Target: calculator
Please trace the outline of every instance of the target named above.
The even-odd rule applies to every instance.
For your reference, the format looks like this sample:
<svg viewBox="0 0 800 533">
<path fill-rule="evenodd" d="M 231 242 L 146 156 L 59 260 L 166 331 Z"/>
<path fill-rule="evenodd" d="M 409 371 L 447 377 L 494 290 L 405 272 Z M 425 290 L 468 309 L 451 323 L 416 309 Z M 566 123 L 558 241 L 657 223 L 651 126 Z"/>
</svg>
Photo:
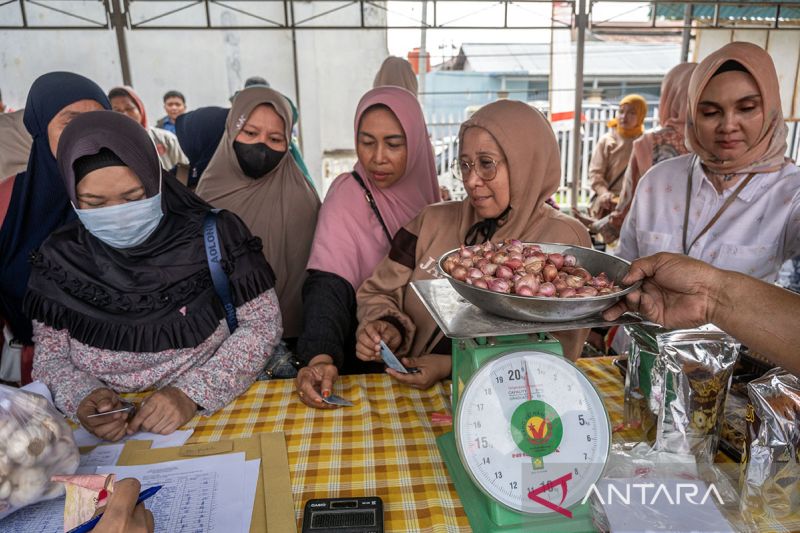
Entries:
<svg viewBox="0 0 800 533">
<path fill-rule="evenodd" d="M 312 499 L 306 502 L 303 515 L 302 533 L 383 533 L 383 504 L 380 497 L 356 497 L 354 498 L 336 498 Z"/>
</svg>

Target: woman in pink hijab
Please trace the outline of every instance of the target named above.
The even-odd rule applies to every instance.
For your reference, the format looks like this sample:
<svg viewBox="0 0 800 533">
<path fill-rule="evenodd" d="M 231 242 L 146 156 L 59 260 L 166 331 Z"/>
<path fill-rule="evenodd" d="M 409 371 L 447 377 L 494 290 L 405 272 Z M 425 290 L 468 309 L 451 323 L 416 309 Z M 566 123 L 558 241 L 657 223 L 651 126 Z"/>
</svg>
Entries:
<svg viewBox="0 0 800 533">
<path fill-rule="evenodd" d="M 355 363 L 356 359 L 348 357 L 354 352 L 356 321 L 355 292 L 389 251 L 395 233 L 418 215 L 425 206 L 441 201 L 433 153 L 420 104 L 412 93 L 400 87 L 385 86 L 373 89 L 363 96 L 357 108 L 355 119 L 356 148 L 358 160 L 353 171 L 339 176 L 331 185 L 320 211 L 308 266 L 309 275 L 303 287 L 304 329 L 298 341 L 296 357 L 306 365 L 297 375 L 296 384 L 301 401 L 312 407 L 326 407 L 321 397 L 329 395 L 339 370 Z"/>
</svg>

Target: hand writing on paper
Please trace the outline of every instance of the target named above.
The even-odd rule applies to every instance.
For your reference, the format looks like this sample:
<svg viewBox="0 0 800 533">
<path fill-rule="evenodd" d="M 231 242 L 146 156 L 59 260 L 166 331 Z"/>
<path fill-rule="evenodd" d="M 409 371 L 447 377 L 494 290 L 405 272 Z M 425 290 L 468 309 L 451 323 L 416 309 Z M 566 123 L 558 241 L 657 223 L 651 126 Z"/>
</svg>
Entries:
<svg viewBox="0 0 800 533">
<path fill-rule="evenodd" d="M 404 374 L 390 368 L 386 368 L 386 372 L 398 381 L 414 388 L 424 390 L 429 388 L 439 381 L 446 378 L 450 375 L 452 367 L 452 359 L 449 355 L 427 354 L 413 358 L 402 358 L 401 361 L 406 368 L 418 367 L 419 372 L 415 373 Z"/>
<path fill-rule="evenodd" d="M 189 421 L 196 413 L 198 405 L 177 387 L 167 386 L 153 394 L 142 402 L 141 407 L 129 424 L 127 432 L 130 435 L 140 431 L 145 431 L 165 435 L 170 434 Z"/>
<path fill-rule="evenodd" d="M 124 412 L 115 413 L 105 416 L 89 418 L 90 415 L 107 412 L 121 408 L 122 404 L 118 395 L 109 388 L 98 388 L 86 396 L 80 403 L 77 410 L 78 419 L 86 430 L 103 440 L 116 441 L 122 438 L 126 433 L 128 413 Z"/>
<path fill-rule="evenodd" d="M 108 503 L 105 507 L 98 510 L 104 514 L 94 529 L 94 533 L 154 533 L 154 519 L 152 513 L 146 509 L 143 503 L 136 504 L 141 487 L 139 480 L 128 478 L 116 482 Z"/>
<path fill-rule="evenodd" d="M 383 340 L 392 351 L 396 350 L 400 345 L 402 341 L 401 335 L 397 328 L 388 322 L 381 320 L 378 320 L 367 323 L 359 333 L 356 346 L 356 355 L 360 360 L 367 361 L 381 361 L 380 348 L 380 341 Z"/>
</svg>

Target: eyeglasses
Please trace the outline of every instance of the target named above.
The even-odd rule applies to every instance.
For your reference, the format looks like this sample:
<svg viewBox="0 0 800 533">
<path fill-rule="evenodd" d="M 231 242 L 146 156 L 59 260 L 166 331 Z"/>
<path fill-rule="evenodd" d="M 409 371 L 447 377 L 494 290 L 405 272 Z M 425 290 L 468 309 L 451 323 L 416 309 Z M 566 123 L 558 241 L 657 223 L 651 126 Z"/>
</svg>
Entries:
<svg viewBox="0 0 800 533">
<path fill-rule="evenodd" d="M 464 160 L 455 159 L 452 164 L 452 168 L 456 170 L 460 175 L 460 180 L 467 181 L 473 169 L 476 174 L 482 181 L 487 182 L 491 181 L 496 177 L 497 171 L 497 165 L 504 160 L 497 161 L 487 156 L 481 156 L 475 161 L 471 162 Z"/>
</svg>

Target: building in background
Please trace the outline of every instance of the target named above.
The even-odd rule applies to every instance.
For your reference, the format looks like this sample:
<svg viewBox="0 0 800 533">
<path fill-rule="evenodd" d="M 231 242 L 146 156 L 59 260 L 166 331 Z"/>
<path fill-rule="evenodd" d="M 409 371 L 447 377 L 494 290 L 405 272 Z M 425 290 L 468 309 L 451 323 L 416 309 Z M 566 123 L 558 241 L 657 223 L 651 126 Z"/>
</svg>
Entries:
<svg viewBox="0 0 800 533">
<path fill-rule="evenodd" d="M 463 43 L 456 57 L 434 68 L 427 76 L 424 104 L 427 114 L 445 115 L 450 114 L 460 116 L 467 107 L 484 104 L 499 98 L 507 98 L 531 102 L 548 101 L 550 69 L 550 43 L 507 44 Z M 590 102 L 614 102 L 627 93 L 640 93 L 652 102 L 658 102 L 661 81 L 666 72 L 679 62 L 680 42 L 653 43 L 608 41 L 586 41 L 584 79 L 586 100 Z M 553 64 L 558 65 L 559 58 L 553 57 Z M 574 54 L 565 60 L 571 61 Z"/>
</svg>

